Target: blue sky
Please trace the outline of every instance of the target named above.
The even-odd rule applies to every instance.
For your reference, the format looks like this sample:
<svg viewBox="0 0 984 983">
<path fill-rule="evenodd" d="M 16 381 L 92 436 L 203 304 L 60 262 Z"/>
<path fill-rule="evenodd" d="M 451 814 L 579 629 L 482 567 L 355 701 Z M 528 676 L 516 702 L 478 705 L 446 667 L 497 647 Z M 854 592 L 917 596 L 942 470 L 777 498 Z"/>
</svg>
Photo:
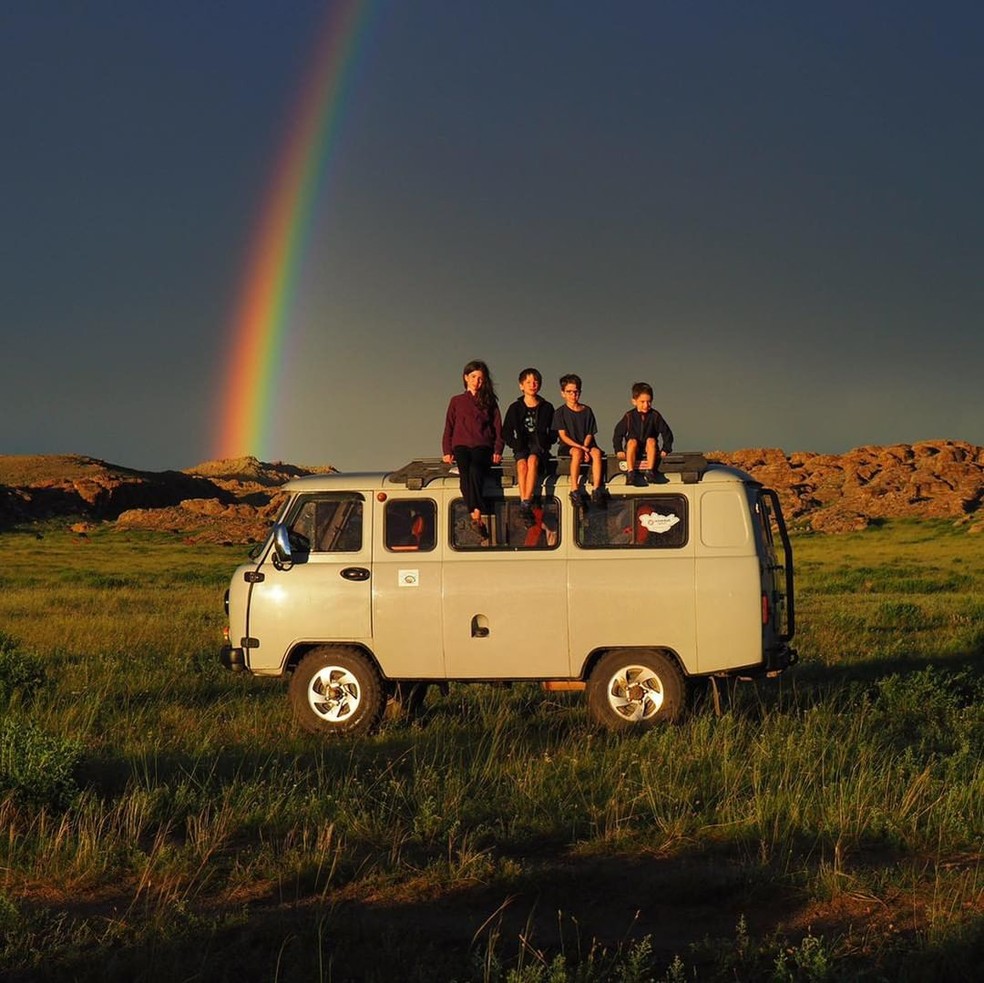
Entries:
<svg viewBox="0 0 984 983">
<path fill-rule="evenodd" d="M 295 299 L 285 372 L 277 384 L 269 459 L 380 470 L 439 452 L 444 410 L 467 359 L 488 360 L 503 403 L 515 396 L 518 369 L 538 365 L 554 402 L 560 373 L 579 372 L 606 446 L 634 381 L 649 380 L 682 449 L 784 448 L 838 453 L 854 446 L 947 437 L 983 444 L 984 297 L 984 7 L 970 3 L 487 2 L 381 0 L 356 66 Z M 0 108 L 4 120 L 1 391 L 0 453 L 80 453 L 143 469 L 185 468 L 211 457 L 218 399 L 228 365 L 230 328 L 251 239 L 326 4 L 37 2 L 0 12 Z"/>
</svg>

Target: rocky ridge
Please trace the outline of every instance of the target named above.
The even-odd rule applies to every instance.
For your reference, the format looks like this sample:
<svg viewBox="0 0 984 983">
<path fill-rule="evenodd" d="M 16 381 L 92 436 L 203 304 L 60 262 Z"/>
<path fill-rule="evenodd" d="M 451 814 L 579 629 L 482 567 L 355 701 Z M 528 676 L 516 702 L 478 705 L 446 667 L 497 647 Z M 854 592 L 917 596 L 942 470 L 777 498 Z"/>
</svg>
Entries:
<svg viewBox="0 0 984 983">
<path fill-rule="evenodd" d="M 20 524 L 65 518 L 74 532 L 82 533 L 94 523 L 111 522 L 120 530 L 141 529 L 176 533 L 193 542 L 245 543 L 263 538 L 281 501 L 280 487 L 293 477 L 336 470 L 330 466 L 300 467 L 279 462 L 266 464 L 253 457 L 206 462 L 184 471 L 147 472 L 130 469 L 80 455 L 48 455 L 40 456 L 0 456 L 0 529 Z"/>
<path fill-rule="evenodd" d="M 141 472 L 78 455 L 0 456 L 0 529 L 60 519 L 80 534 L 94 523 L 111 522 L 116 528 L 164 531 L 182 536 L 188 542 L 248 543 L 263 538 L 281 502 L 280 486 L 295 476 L 335 471 L 331 466 L 304 467 L 260 461 L 253 457 L 206 462 L 183 471 Z M 874 520 L 899 517 L 952 519 L 975 533 L 984 530 L 984 515 L 979 512 L 984 496 L 984 448 L 961 441 L 937 440 L 887 446 L 864 446 L 836 456 L 797 451 L 791 454 L 775 448 L 709 452 L 707 458 L 737 467 L 778 492 L 789 523 L 824 533 L 863 529 Z"/>
<path fill-rule="evenodd" d="M 822 532 L 840 532 L 864 529 L 873 520 L 891 518 L 953 519 L 967 524 L 970 531 L 979 532 L 984 525 L 984 515 L 978 514 L 984 497 L 984 448 L 961 441 L 938 440 L 886 446 L 862 446 L 839 456 L 799 452 L 788 455 L 777 449 L 746 450 L 708 453 L 707 457 L 737 467 L 778 492 L 787 522 Z"/>
</svg>

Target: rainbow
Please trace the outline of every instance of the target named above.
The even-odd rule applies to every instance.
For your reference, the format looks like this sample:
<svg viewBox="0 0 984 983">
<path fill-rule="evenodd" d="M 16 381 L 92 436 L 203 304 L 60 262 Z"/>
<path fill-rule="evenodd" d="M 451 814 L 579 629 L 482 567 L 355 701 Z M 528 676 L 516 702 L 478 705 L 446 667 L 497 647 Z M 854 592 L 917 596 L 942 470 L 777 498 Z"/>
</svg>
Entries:
<svg viewBox="0 0 984 983">
<path fill-rule="evenodd" d="M 217 415 L 214 456 L 225 458 L 253 454 L 261 458 L 269 454 L 275 415 L 273 401 L 281 375 L 284 349 L 291 327 L 291 312 L 317 201 L 336 142 L 335 138 L 362 39 L 366 33 L 374 0 L 335 0 L 330 6 L 281 151 L 252 242 L 231 328 L 231 356 Z"/>
</svg>

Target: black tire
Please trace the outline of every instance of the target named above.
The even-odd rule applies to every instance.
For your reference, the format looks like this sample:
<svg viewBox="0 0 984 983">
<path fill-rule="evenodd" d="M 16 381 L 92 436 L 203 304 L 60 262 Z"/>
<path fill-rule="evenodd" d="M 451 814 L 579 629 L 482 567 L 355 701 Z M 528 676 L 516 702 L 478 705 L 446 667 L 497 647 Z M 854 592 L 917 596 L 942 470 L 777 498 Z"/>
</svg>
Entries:
<svg viewBox="0 0 984 983">
<path fill-rule="evenodd" d="M 301 659 L 294 671 L 289 684 L 289 696 L 295 719 L 304 730 L 321 735 L 358 736 L 372 733 L 379 723 L 384 708 L 384 697 L 380 676 L 372 662 L 356 648 L 323 646 L 312 650 Z"/>
<path fill-rule="evenodd" d="M 596 723 L 612 731 L 644 730 L 654 726 L 679 720 L 684 710 L 685 687 L 683 674 L 673 659 L 660 651 L 650 650 L 614 650 L 603 656 L 592 671 L 587 683 L 587 698 L 589 714 Z"/>
</svg>

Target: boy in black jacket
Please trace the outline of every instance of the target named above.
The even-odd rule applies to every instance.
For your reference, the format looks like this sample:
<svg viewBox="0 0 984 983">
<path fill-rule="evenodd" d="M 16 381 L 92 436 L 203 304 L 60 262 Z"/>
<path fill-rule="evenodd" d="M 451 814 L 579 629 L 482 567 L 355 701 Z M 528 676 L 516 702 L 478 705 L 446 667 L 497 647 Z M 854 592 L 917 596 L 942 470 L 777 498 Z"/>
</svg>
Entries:
<svg viewBox="0 0 984 983">
<path fill-rule="evenodd" d="M 532 501 L 544 463 L 556 438 L 551 428 L 554 415 L 554 406 L 538 395 L 542 384 L 542 374 L 534 367 L 522 369 L 518 378 L 521 396 L 509 406 L 503 424 L 503 435 L 505 442 L 514 450 L 521 503 L 521 511 L 525 520 L 533 520 Z"/>
<path fill-rule="evenodd" d="M 632 388 L 632 401 L 634 409 L 627 412 L 615 427 L 613 441 L 618 458 L 626 461 L 627 474 L 626 481 L 628 485 L 645 486 L 650 481 L 655 481 L 661 458 L 672 450 L 673 434 L 660 413 L 652 408 L 653 390 L 647 382 L 636 382 Z M 641 454 L 645 455 L 644 465 L 645 477 L 637 468 Z"/>
</svg>

